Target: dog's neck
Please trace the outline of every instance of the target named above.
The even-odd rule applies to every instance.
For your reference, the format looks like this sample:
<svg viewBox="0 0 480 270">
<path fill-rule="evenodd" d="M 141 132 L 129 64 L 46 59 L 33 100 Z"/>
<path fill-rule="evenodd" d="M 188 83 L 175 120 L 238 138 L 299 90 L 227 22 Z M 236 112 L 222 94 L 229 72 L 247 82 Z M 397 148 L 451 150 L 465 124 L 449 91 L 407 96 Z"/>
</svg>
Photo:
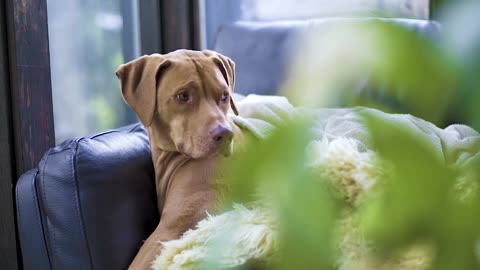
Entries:
<svg viewBox="0 0 480 270">
<path fill-rule="evenodd" d="M 164 200 L 166 197 L 171 180 L 177 169 L 192 159 L 188 156 L 177 151 L 175 146 L 171 139 L 165 137 L 165 133 L 159 134 L 158 130 L 165 130 L 158 126 L 158 123 L 153 122 L 152 126 L 147 128 L 149 137 L 155 173 L 155 181 L 159 212 L 163 207 Z M 231 121 L 234 131 L 234 146 L 235 152 L 239 151 L 240 152 L 244 151 L 245 135 L 237 125 Z"/>
<path fill-rule="evenodd" d="M 173 177 L 178 169 L 187 162 L 192 159 L 178 152 L 160 151 L 153 161 L 154 162 L 155 176 L 155 182 L 157 197 L 157 202 L 159 211 L 162 211 L 164 202 L 167 196 Z"/>
<path fill-rule="evenodd" d="M 170 139 L 166 137 L 164 132 L 158 132 L 159 130 L 163 131 L 166 130 L 159 126 L 159 124 L 154 121 L 151 126 L 147 128 L 151 149 L 155 173 L 155 183 L 158 202 L 158 207 L 160 211 L 163 207 L 163 201 L 166 196 L 170 182 L 171 177 L 172 177 L 177 169 L 191 158 L 178 152 L 174 144 Z"/>
</svg>

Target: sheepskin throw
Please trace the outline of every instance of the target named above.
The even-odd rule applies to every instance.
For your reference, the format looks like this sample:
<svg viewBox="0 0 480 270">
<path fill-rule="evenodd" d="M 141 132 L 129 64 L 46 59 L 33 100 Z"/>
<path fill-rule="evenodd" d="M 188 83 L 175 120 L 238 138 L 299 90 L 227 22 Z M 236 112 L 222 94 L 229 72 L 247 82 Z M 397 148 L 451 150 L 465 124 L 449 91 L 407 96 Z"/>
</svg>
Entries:
<svg viewBox="0 0 480 270">
<path fill-rule="evenodd" d="M 241 117 L 233 117 L 234 121 L 241 127 L 248 130 L 260 138 L 264 138 L 297 113 L 307 114 L 315 119 L 312 130 L 316 138 L 307 146 L 308 168 L 321 179 L 328 179 L 328 184 L 340 198 L 355 208 L 361 197 L 378 184 L 379 174 L 386 173 L 378 170 L 379 157 L 372 148 L 367 129 L 361 120 L 360 113 L 374 114 L 380 118 L 406 128 L 424 141 L 442 161 L 448 164 L 455 164 L 480 160 L 480 135 L 474 130 L 464 125 L 453 125 L 445 129 L 441 129 L 427 122 L 408 115 L 393 115 L 366 108 L 344 109 L 324 109 L 314 110 L 293 108 L 285 98 L 249 96 L 237 104 Z M 210 261 L 209 254 L 216 254 L 216 268 L 227 268 L 243 265 L 248 262 L 257 265 L 269 264 L 278 247 L 277 235 L 279 222 L 259 203 L 252 206 L 235 205 L 232 210 L 215 216 L 210 215 L 193 229 L 186 232 L 180 239 L 163 243 L 164 248 L 151 267 L 157 270 L 180 270 L 197 269 Z M 355 229 L 354 221 L 347 214 L 341 222 L 343 235 L 338 244 L 341 256 L 336 263 L 336 269 L 428 269 L 432 251 L 427 247 L 415 246 L 401 254 L 393 260 L 379 262 L 369 255 L 369 245 Z"/>
</svg>

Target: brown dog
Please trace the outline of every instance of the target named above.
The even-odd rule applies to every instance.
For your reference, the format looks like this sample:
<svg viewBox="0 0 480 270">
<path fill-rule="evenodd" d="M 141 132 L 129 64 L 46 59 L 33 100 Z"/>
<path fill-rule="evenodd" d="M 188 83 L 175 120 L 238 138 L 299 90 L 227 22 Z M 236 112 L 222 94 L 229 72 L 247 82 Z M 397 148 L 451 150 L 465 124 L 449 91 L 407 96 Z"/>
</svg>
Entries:
<svg viewBox="0 0 480 270">
<path fill-rule="evenodd" d="M 238 114 L 231 97 L 234 87 L 234 64 L 229 58 L 212 51 L 197 51 L 179 50 L 165 55 L 155 54 L 141 57 L 119 67 L 116 73 L 121 82 L 122 93 L 125 100 L 137 114 L 141 121 L 148 130 L 155 171 L 158 206 L 161 216 L 160 222 L 155 230 L 144 243 L 129 269 L 150 269 L 152 262 L 159 253 L 162 247 L 159 241 L 166 241 L 179 238 L 185 231 L 195 226 L 215 204 L 215 190 L 217 186 L 215 173 L 218 159 L 231 153 L 233 145 L 233 136 L 241 136 L 240 129 L 227 117 L 227 111 L 231 108 Z"/>
</svg>

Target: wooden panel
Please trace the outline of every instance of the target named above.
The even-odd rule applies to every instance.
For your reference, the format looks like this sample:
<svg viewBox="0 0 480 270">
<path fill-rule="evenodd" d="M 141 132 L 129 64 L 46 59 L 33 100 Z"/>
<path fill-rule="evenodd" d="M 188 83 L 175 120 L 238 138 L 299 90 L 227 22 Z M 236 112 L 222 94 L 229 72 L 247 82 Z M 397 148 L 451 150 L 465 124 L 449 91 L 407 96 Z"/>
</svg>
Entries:
<svg viewBox="0 0 480 270">
<path fill-rule="evenodd" d="M 206 24 L 206 20 L 205 1 L 203 0 L 193 0 L 192 10 L 192 14 L 193 22 L 192 20 L 193 30 L 193 49 L 198 50 L 203 50 L 207 48 Z"/>
<path fill-rule="evenodd" d="M 0 150 L 0 221 L 0 258 L 1 268 L 10 270 L 18 269 L 19 264 L 17 262 L 18 258 L 17 253 L 15 221 L 14 200 L 13 192 L 14 188 L 12 183 L 15 182 L 14 155 L 13 149 L 14 149 L 12 134 L 12 129 L 11 100 L 9 82 L 8 59 L 5 12 L 5 2 L 0 2 Z"/>
<path fill-rule="evenodd" d="M 36 165 L 46 150 L 54 144 L 53 113 L 51 94 L 46 0 L 32 0 L 28 1 L 14 0 L 0 1 L 0 150 L 0 205 L 0 246 L 1 250 L 0 259 L 2 269 L 21 269 L 20 251 L 17 239 L 14 197 L 15 182 L 21 174 Z"/>
<path fill-rule="evenodd" d="M 176 1 L 160 0 L 139 0 L 141 51 L 141 55 L 156 53 L 167 53 L 180 48 L 193 49 L 200 50 L 206 48 L 205 6 L 205 0 L 180 0 Z"/>
<path fill-rule="evenodd" d="M 29 169 L 35 167 L 47 149 L 54 145 L 54 136 L 53 115 L 48 37 L 47 7 L 46 0 L 7 0 L 8 32 L 9 47 L 10 75 L 13 116 L 16 168 L 16 178 Z"/>
<path fill-rule="evenodd" d="M 193 34 L 193 23 L 192 25 L 193 11 L 191 0 L 178 0 L 174 1 L 164 0 L 161 3 L 161 12 L 162 52 L 167 53 L 181 48 L 186 49 L 193 49 L 194 45 Z"/>
<path fill-rule="evenodd" d="M 160 4 L 158 0 L 140 0 L 139 3 L 140 32 L 141 46 L 141 55 L 147 54 L 158 53 L 162 53 L 161 42 L 161 34 L 160 11 Z"/>
</svg>

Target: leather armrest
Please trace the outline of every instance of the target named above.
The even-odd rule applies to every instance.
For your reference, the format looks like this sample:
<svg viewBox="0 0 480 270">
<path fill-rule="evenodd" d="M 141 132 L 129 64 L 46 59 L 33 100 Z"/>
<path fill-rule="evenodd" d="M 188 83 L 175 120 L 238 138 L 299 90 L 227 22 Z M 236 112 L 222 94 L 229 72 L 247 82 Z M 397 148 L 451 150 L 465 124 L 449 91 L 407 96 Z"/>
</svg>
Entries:
<svg viewBox="0 0 480 270">
<path fill-rule="evenodd" d="M 144 128 L 141 124 L 134 125 L 90 136 L 67 141 L 47 152 L 36 169 L 24 174 L 19 180 L 16 188 L 17 198 L 18 228 L 21 242 L 22 256 L 25 269 L 126 269 L 141 245 L 158 223 L 154 177 L 154 173 L 148 137 Z"/>
</svg>

